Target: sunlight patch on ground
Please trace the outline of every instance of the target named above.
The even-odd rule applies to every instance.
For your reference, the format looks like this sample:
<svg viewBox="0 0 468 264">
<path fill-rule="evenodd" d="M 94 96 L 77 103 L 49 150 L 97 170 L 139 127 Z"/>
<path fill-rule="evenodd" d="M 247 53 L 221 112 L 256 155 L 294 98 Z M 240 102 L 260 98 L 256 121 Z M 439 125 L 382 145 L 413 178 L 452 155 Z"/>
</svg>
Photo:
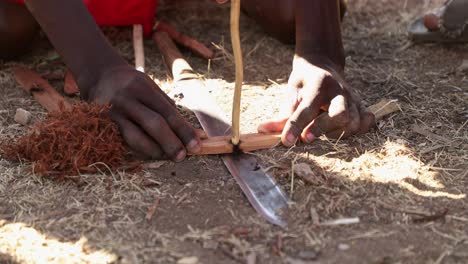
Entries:
<svg viewBox="0 0 468 264">
<path fill-rule="evenodd" d="M 51 239 L 37 231 L 37 230 L 22 223 L 10 223 L 0 220 L 0 253 L 11 256 L 14 260 L 20 263 L 110 263 L 117 260 L 117 256 L 104 250 L 89 250 L 86 238 L 82 238 L 78 241 L 74 243 L 68 242 L 61 242 L 55 239 Z"/>
<path fill-rule="evenodd" d="M 324 156 L 316 156 L 310 155 L 309 158 L 319 166 L 329 171 L 337 173 L 344 176 L 353 181 L 360 180 L 382 183 L 389 183 L 396 184 L 405 189 L 420 196 L 429 197 L 444 197 L 454 199 L 462 199 L 466 197 L 466 194 L 455 194 L 442 191 L 445 186 L 437 179 L 438 173 L 431 170 L 431 168 L 412 155 L 412 151 L 403 144 L 387 141 L 381 149 L 369 151 L 363 154 L 349 162 L 341 159 Z M 423 187 L 419 188 L 407 180 L 418 182 Z"/>
</svg>

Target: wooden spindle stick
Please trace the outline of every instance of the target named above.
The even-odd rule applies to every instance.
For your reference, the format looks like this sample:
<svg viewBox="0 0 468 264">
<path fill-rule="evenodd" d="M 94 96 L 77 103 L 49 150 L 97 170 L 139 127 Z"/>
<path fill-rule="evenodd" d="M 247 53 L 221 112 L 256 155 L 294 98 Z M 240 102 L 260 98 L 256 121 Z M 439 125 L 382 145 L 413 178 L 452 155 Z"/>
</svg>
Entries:
<svg viewBox="0 0 468 264">
<path fill-rule="evenodd" d="M 239 29 L 240 11 L 240 0 L 231 0 L 231 16 L 230 21 L 231 39 L 232 43 L 235 66 L 235 85 L 232 108 L 232 138 L 231 140 L 232 144 L 237 145 L 240 143 L 240 124 L 241 100 L 243 77 L 243 62 L 241 46 Z"/>
</svg>

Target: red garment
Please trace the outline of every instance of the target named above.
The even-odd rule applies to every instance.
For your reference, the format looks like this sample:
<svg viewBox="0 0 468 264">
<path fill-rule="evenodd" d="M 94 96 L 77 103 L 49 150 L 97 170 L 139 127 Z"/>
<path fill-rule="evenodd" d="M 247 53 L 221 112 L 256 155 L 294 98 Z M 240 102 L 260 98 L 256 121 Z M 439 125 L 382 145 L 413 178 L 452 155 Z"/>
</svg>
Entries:
<svg viewBox="0 0 468 264">
<path fill-rule="evenodd" d="M 83 0 L 91 14 L 92 14 L 98 25 L 105 26 L 123 26 L 137 24 L 142 24 L 144 29 L 145 35 L 150 35 L 154 21 L 155 12 L 158 0 Z M 9 0 L 17 3 L 24 4 L 24 0 Z"/>
</svg>

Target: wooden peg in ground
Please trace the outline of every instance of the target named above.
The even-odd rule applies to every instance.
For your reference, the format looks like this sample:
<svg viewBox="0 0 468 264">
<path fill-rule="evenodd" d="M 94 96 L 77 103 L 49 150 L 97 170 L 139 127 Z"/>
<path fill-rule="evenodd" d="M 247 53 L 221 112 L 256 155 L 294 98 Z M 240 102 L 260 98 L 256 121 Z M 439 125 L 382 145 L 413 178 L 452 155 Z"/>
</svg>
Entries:
<svg viewBox="0 0 468 264">
<path fill-rule="evenodd" d="M 157 31 L 166 32 L 174 41 L 183 46 L 191 50 L 198 55 L 206 59 L 213 59 L 214 55 L 214 52 L 202 43 L 196 40 L 185 34 L 179 32 L 174 28 L 168 24 L 160 21 L 156 21 L 155 26 L 154 24 L 153 30 Z"/>
<path fill-rule="evenodd" d="M 71 109 L 70 103 L 61 95 L 44 79 L 37 73 L 31 70 L 21 66 L 17 66 L 13 68 L 13 72 L 16 80 L 22 87 L 25 91 L 32 95 L 46 110 L 50 112 L 55 111 L 59 111 L 63 108 L 64 109 Z"/>
<path fill-rule="evenodd" d="M 166 64 L 171 71 L 174 79 L 177 82 L 192 80 L 190 89 L 204 89 L 204 84 L 200 80 L 196 80 L 198 76 L 194 71 L 186 60 L 185 61 L 180 52 L 166 33 L 155 33 L 153 37 L 159 49 L 163 54 Z M 254 133 L 240 135 L 240 139 L 239 150 L 246 152 L 271 148 L 281 144 L 281 134 L 268 134 Z M 221 136 L 202 139 L 201 143 L 202 147 L 200 153 L 188 153 L 194 155 L 223 154 L 232 153 L 234 150 L 230 136 Z M 376 121 L 384 117 L 382 116 L 401 110 L 396 101 L 382 100 L 382 101 L 368 108 L 376 115 Z M 202 100 L 207 98 L 199 98 Z"/>
</svg>

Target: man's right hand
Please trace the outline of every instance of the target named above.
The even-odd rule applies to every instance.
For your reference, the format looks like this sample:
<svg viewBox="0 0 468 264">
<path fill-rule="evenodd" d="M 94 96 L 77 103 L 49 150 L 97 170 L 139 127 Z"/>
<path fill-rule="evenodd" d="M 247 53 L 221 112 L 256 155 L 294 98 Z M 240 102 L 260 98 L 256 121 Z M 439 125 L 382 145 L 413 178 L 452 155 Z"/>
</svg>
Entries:
<svg viewBox="0 0 468 264">
<path fill-rule="evenodd" d="M 109 103 L 111 106 L 109 114 L 118 125 L 125 141 L 134 152 L 147 158 L 158 159 L 171 159 L 175 161 L 180 161 L 184 159 L 188 151 L 196 153 L 200 150 L 200 140 L 195 131 L 183 118 L 178 112 L 173 102 L 148 76 L 128 66 L 118 66 L 105 70 L 99 77 L 95 85 L 89 88 L 88 100 L 104 104 Z"/>
</svg>

